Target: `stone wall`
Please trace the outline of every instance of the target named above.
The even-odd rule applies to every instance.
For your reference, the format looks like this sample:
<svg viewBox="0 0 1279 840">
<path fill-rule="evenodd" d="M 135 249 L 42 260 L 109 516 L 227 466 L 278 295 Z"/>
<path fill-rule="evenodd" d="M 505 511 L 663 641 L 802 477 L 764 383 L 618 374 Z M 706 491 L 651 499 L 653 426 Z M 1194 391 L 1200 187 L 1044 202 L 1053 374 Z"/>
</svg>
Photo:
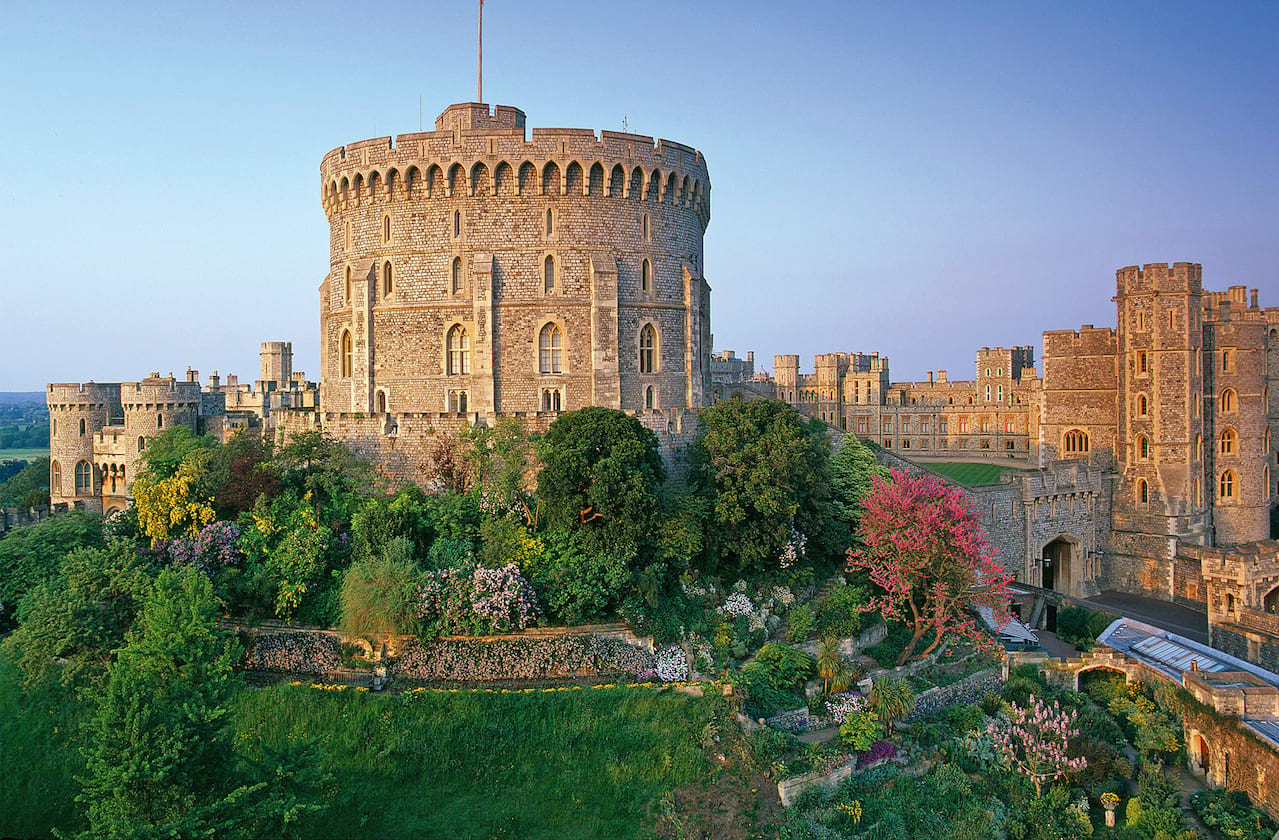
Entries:
<svg viewBox="0 0 1279 840">
<path fill-rule="evenodd" d="M 914 709 L 905 719 L 907 722 L 932 717 L 952 707 L 980 702 L 987 694 L 999 692 L 1004 682 L 1002 665 L 975 673 L 949 686 L 931 688 L 918 695 Z"/>
<path fill-rule="evenodd" d="M 48 505 L 31 508 L 10 508 L 0 509 L 0 536 L 15 528 L 37 524 L 48 518 L 51 514 Z"/>
</svg>

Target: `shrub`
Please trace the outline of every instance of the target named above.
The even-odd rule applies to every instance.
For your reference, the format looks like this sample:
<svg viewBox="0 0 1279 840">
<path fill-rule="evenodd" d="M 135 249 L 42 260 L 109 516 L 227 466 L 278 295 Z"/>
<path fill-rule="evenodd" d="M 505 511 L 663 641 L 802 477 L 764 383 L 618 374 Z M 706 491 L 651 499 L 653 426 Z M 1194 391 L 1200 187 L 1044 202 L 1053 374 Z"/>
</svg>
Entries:
<svg viewBox="0 0 1279 840">
<path fill-rule="evenodd" d="M 747 748 L 752 758 L 756 764 L 762 767 L 768 767 L 792 749 L 798 742 L 791 734 L 770 728 L 765 728 L 751 734 L 747 739 Z"/>
<path fill-rule="evenodd" d="M 421 574 L 410 559 L 384 555 L 356 561 L 345 571 L 340 594 L 342 631 L 351 636 L 405 635 L 414 632 L 417 627 L 416 605 Z"/>
<path fill-rule="evenodd" d="M 873 711 L 856 711 L 849 714 L 844 722 L 840 727 L 840 735 L 842 740 L 858 752 L 868 751 L 883 730 L 878 717 Z"/>
<path fill-rule="evenodd" d="M 790 612 L 788 619 L 789 625 L 787 635 L 787 640 L 796 643 L 800 643 L 808 639 L 814 629 L 815 619 L 812 608 L 805 604 L 793 608 Z"/>
<path fill-rule="evenodd" d="M 839 638 L 850 638 L 858 633 L 862 625 L 862 613 L 856 610 L 869 600 L 865 589 L 854 584 L 835 588 L 817 607 L 816 618 L 817 630 L 820 636 L 833 636 Z"/>
<path fill-rule="evenodd" d="M 1077 606 L 1071 606 L 1059 610 L 1057 617 L 1057 636 L 1062 640 L 1082 650 L 1089 650 L 1096 640 L 1098 635 L 1117 618 L 1108 613 Z"/>
<path fill-rule="evenodd" d="M 1234 840 L 1268 840 L 1275 835 L 1277 827 L 1274 821 L 1253 805 L 1247 793 L 1240 791 L 1207 790 L 1194 793 L 1190 801 L 1194 811 L 1207 826 Z"/>
<path fill-rule="evenodd" d="M 771 643 L 763 646 L 752 661 L 742 668 L 743 672 L 751 670 L 760 672 L 773 687 L 781 689 L 793 688 L 812 675 L 814 666 L 812 657 L 800 650 L 780 644 Z"/>
</svg>

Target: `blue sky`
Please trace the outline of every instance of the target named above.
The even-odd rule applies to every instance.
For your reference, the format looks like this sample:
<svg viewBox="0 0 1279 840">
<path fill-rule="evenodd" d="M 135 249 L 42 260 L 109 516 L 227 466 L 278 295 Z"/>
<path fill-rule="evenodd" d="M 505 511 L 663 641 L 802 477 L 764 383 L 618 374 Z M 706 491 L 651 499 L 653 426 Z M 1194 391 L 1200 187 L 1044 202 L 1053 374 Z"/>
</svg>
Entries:
<svg viewBox="0 0 1279 840">
<path fill-rule="evenodd" d="M 1206 284 L 1259 286 L 1264 303 L 1279 305 L 1276 198 L 1279 194 L 1279 3 L 1097 3 L 593 2 L 488 0 L 485 7 L 485 99 L 525 109 L 531 125 L 633 130 L 688 143 L 705 153 L 714 185 L 706 257 L 717 349 L 802 355 L 843 349 L 889 354 L 895 379 L 915 379 L 938 367 L 968 378 L 977 347 L 1040 342 L 1042 330 L 1113 323 L 1114 269 L 1136 263 L 1189 260 L 1203 263 Z M 318 375 L 318 287 L 327 268 L 326 223 L 319 204 L 318 164 L 325 151 L 356 139 L 417 130 L 420 98 L 426 126 L 447 104 L 475 97 L 475 3 L 390 1 L 382 3 L 9 3 L 0 8 L 0 224 L 8 260 L 0 302 L 0 390 L 36 390 L 48 381 L 115 380 L 192 367 L 255 379 L 260 340 L 293 340 L 298 367 Z"/>
</svg>

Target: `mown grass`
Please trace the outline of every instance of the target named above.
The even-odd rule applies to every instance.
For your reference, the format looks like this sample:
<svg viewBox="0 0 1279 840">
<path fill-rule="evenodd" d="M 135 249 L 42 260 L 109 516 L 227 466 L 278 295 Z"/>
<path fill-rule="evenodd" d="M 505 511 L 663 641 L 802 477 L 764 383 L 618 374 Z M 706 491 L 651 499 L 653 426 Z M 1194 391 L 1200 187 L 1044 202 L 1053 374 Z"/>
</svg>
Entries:
<svg viewBox="0 0 1279 840">
<path fill-rule="evenodd" d="M 20 449 L 0 449 L 0 461 L 9 460 L 33 461 L 49 455 L 49 449 L 45 448 L 24 448 Z"/>
<path fill-rule="evenodd" d="M 1005 466 L 983 463 L 943 462 L 928 462 L 924 465 L 929 469 L 960 483 L 968 485 L 977 485 L 998 483 L 1001 475 L 1011 469 Z"/>
<path fill-rule="evenodd" d="M 68 833 L 84 827 L 73 797 L 80 791 L 74 776 L 83 772 L 84 765 L 77 748 L 80 725 L 88 713 L 88 706 L 54 680 L 25 692 L 21 687 L 22 674 L 6 655 L 0 655 L 0 837 L 48 837 L 54 828 Z"/>
<path fill-rule="evenodd" d="M 675 788 L 708 780 L 711 771 L 699 747 L 699 735 L 712 714 L 712 700 L 644 689 L 609 689 L 527 694 L 439 693 L 376 695 L 281 685 L 240 694 L 233 714 L 239 740 L 269 746 L 318 737 L 322 762 L 335 776 L 335 792 L 328 814 L 300 828 L 303 837 L 454 838 L 651 838 L 661 796 Z"/>
<path fill-rule="evenodd" d="M 605 689 L 526 694 L 434 693 L 384 695 L 316 690 L 306 686 L 277 685 L 263 689 L 244 689 L 235 699 L 231 717 L 239 749 L 256 755 L 259 748 L 317 739 L 319 761 L 334 778 L 327 812 L 298 826 L 301 838 L 390 838 L 646 838 L 653 837 L 663 796 L 675 790 L 716 784 L 715 770 L 704 757 L 698 741 L 713 712 L 713 700 L 653 689 Z M 78 730 L 91 705 L 54 682 L 23 692 L 20 672 L 5 655 L 0 657 L 0 837 L 48 837 L 55 828 L 65 832 L 83 828 L 75 776 L 83 772 Z"/>
</svg>

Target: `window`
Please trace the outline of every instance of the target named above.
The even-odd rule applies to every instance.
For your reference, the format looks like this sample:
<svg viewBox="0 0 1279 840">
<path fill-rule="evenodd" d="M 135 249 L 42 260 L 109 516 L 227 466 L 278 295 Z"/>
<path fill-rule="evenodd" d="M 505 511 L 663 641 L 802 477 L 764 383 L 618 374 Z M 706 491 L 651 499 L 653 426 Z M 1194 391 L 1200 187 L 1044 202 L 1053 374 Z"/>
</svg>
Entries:
<svg viewBox="0 0 1279 840">
<path fill-rule="evenodd" d="M 84 436 L 86 433 L 86 421 L 82 417 L 79 421 L 79 432 L 80 436 Z"/>
<path fill-rule="evenodd" d="M 1144 480 L 1138 480 L 1138 501 L 1142 504 L 1147 504 L 1149 501 L 1148 483 Z"/>
<path fill-rule="evenodd" d="M 640 330 L 639 341 L 639 369 L 641 374 L 651 374 L 657 371 L 657 337 L 655 328 L 651 324 L 647 324 Z"/>
<path fill-rule="evenodd" d="M 542 410 L 550 412 L 558 412 L 562 410 L 562 398 L 560 389 L 543 389 L 542 394 Z"/>
<path fill-rule="evenodd" d="M 385 215 L 383 219 L 382 234 L 382 239 L 383 243 L 389 243 L 391 239 L 391 219 L 389 215 Z"/>
<path fill-rule="evenodd" d="M 460 294 L 463 288 L 462 262 L 460 257 L 455 257 L 451 270 L 451 289 L 453 294 Z"/>
<path fill-rule="evenodd" d="M 1221 474 L 1219 486 L 1219 496 L 1221 500 L 1233 500 L 1235 497 L 1235 477 L 1233 471 L 1227 470 Z"/>
<path fill-rule="evenodd" d="M 647 293 L 651 291 L 652 275 L 652 268 L 649 259 L 643 259 L 641 267 L 641 291 Z"/>
<path fill-rule="evenodd" d="M 1194 505 L 1197 507 L 1201 507 L 1203 503 L 1202 486 L 1199 478 L 1195 478 L 1193 482 L 1193 493 Z"/>
<path fill-rule="evenodd" d="M 997 401 L 1003 402 L 1004 398 L 1004 389 L 1002 384 L 997 387 Z"/>
<path fill-rule="evenodd" d="M 539 369 L 542 374 L 558 374 L 562 372 L 561 360 L 562 344 L 562 334 L 560 328 L 554 323 L 548 323 L 541 330 L 539 336 Z"/>
<path fill-rule="evenodd" d="M 1236 408 L 1236 392 L 1232 389 L 1227 388 L 1221 393 L 1220 400 L 1220 412 L 1225 413 L 1235 412 Z"/>
<path fill-rule="evenodd" d="M 142 452 L 145 448 L 146 440 L 144 436 L 139 436 L 137 442 L 137 451 Z"/>
<path fill-rule="evenodd" d="M 546 236 L 552 236 L 554 232 L 553 210 L 548 208 L 546 212 Z"/>
<path fill-rule="evenodd" d="M 157 414 L 157 424 L 156 422 L 157 429 L 162 429 L 164 426 L 164 419 L 162 414 Z"/>
<path fill-rule="evenodd" d="M 1145 394 L 1137 396 L 1137 415 L 1143 417 L 1148 415 L 1148 400 Z"/>
<path fill-rule="evenodd" d="M 1168 315 L 1169 316 L 1168 321 L 1169 330 L 1175 330 L 1176 326 L 1176 310 L 1169 310 Z"/>
<path fill-rule="evenodd" d="M 867 422 L 865 418 L 858 418 L 856 426 L 857 428 L 857 433 L 863 435 L 867 434 Z"/>
<path fill-rule="evenodd" d="M 456 238 L 460 236 L 461 230 L 460 211 L 455 210 L 453 216 L 453 236 Z"/>
<path fill-rule="evenodd" d="M 352 339 L 349 331 L 343 331 L 340 342 L 340 377 L 350 377 L 352 374 Z"/>
<path fill-rule="evenodd" d="M 383 414 L 387 412 L 387 402 L 386 395 L 384 391 L 379 390 L 376 395 L 375 408 L 376 413 Z"/>
<path fill-rule="evenodd" d="M 51 474 L 50 485 L 52 495 L 57 496 L 63 494 L 61 468 L 59 463 L 56 460 L 51 463 Z"/>
<path fill-rule="evenodd" d="M 348 304 L 352 304 L 352 294 L 353 290 L 352 281 L 352 274 L 351 269 L 348 265 L 345 270 L 344 302 Z"/>
<path fill-rule="evenodd" d="M 1227 428 L 1220 434 L 1220 453 L 1223 455 L 1234 455 L 1237 441 L 1237 433 L 1232 428 Z"/>
<path fill-rule="evenodd" d="M 985 389 L 985 401 L 988 402 L 991 400 L 991 386 L 986 384 Z"/>
<path fill-rule="evenodd" d="M 392 265 L 388 260 L 383 267 L 383 291 L 384 297 L 392 294 L 393 290 L 393 272 Z"/>
<path fill-rule="evenodd" d="M 968 431 L 968 422 L 966 418 L 961 418 L 959 421 L 959 434 L 966 434 Z"/>
<path fill-rule="evenodd" d="M 1005 424 L 1005 431 L 1007 434 L 1011 434 L 1015 433 L 1015 421 L 1011 420 L 1007 420 Z"/>
<path fill-rule="evenodd" d="M 86 461 L 80 461 L 75 468 L 75 491 L 76 495 L 92 494 L 93 486 L 93 475 L 92 466 Z"/>
<path fill-rule="evenodd" d="M 645 397 L 644 401 L 646 409 L 653 409 L 656 407 L 655 402 L 655 391 L 654 386 L 650 385 L 645 388 Z"/>
<path fill-rule="evenodd" d="M 1011 451 L 1015 449 L 1015 442 L 1011 440 L 1005 442 L 1005 449 Z"/>
<path fill-rule="evenodd" d="M 463 325 L 454 325 L 447 334 L 447 375 L 465 375 L 470 373 L 469 334 Z"/>
<path fill-rule="evenodd" d="M 549 294 L 554 291 L 555 285 L 555 269 L 554 258 L 548 254 L 544 261 L 544 292 Z"/>
<path fill-rule="evenodd" d="M 1148 373 L 1148 362 L 1147 353 L 1144 351 L 1139 351 L 1137 355 L 1137 366 L 1139 374 L 1144 374 Z"/>
<path fill-rule="evenodd" d="M 344 245 L 344 250 L 350 251 L 352 242 L 352 230 L 351 223 L 349 222 L 345 223 Z"/>
<path fill-rule="evenodd" d="M 1226 349 L 1221 351 L 1221 368 L 1222 372 L 1231 372 L 1233 365 L 1233 354 L 1231 350 Z"/>
<path fill-rule="evenodd" d="M 468 409 L 468 392 L 464 390 L 450 390 L 448 393 L 448 401 L 447 410 L 452 413 L 466 413 Z"/>
<path fill-rule="evenodd" d="M 651 239 L 651 231 L 649 214 L 645 213 L 642 218 L 642 233 L 643 239 L 647 240 Z"/>
<path fill-rule="evenodd" d="M 1203 453 L 1202 437 L 1200 434 L 1196 434 L 1194 444 L 1194 457 L 1197 459 L 1202 459 Z"/>
<path fill-rule="evenodd" d="M 948 433 L 948 418 L 942 418 L 938 420 L 938 432 L 942 434 Z"/>
<path fill-rule="evenodd" d="M 1150 451 L 1148 438 L 1142 434 L 1137 437 L 1136 443 L 1137 455 L 1140 460 L 1148 460 Z"/>
<path fill-rule="evenodd" d="M 57 419 L 52 417 L 51 424 L 51 435 L 56 437 L 57 433 Z"/>
<path fill-rule="evenodd" d="M 984 433 L 988 433 L 992 430 L 991 427 L 991 422 L 989 418 L 982 418 L 981 423 L 981 431 Z"/>
</svg>

